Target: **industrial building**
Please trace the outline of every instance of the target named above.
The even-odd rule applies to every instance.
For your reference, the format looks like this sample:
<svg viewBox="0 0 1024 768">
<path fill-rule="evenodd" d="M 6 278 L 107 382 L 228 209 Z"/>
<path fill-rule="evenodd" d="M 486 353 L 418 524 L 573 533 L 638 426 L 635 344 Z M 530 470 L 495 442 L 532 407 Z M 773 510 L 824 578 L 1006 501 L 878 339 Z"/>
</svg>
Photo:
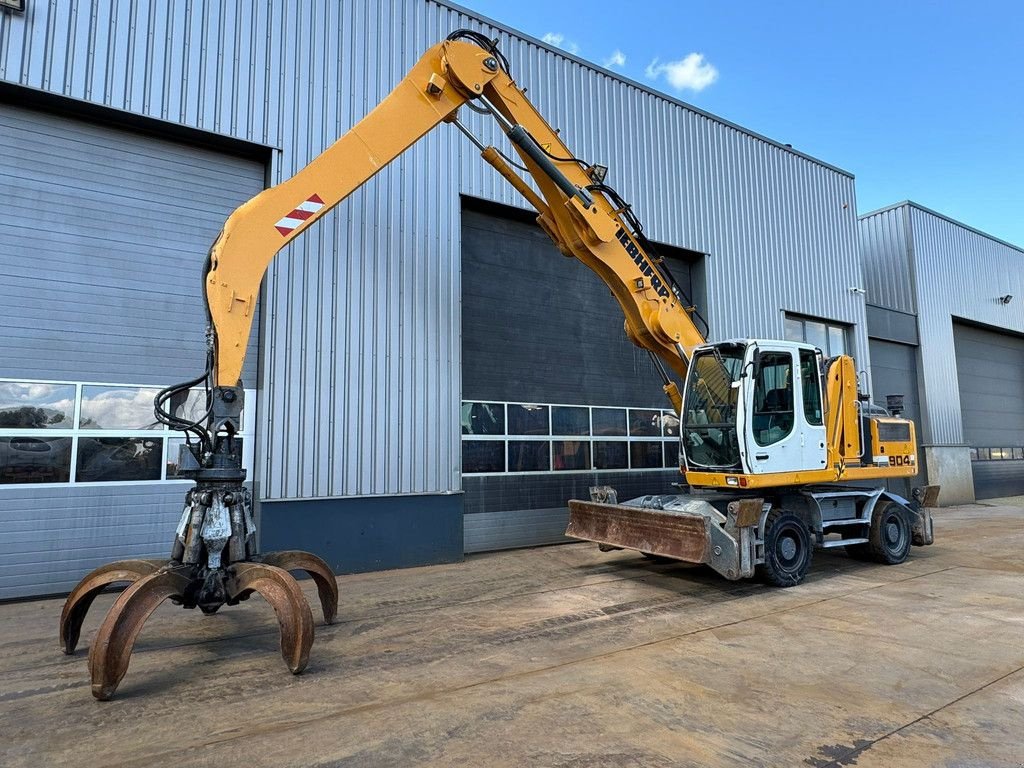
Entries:
<svg viewBox="0 0 1024 768">
<path fill-rule="evenodd" d="M 707 323 L 711 339 L 754 336 L 809 340 L 829 355 L 850 352 L 879 388 L 898 387 L 923 417 L 929 476 L 970 472 L 967 440 L 978 440 L 979 457 L 1019 445 L 955 423 L 956 372 L 927 362 L 943 316 L 1024 332 L 1020 301 L 974 310 L 954 307 L 942 287 L 942 239 L 931 220 L 968 232 L 910 205 L 858 220 L 853 175 L 441 0 L 318 0 L 231 6 L 137 5 L 98 0 L 92 8 L 27 1 L 23 12 L 0 12 L 0 122 L 6 138 L 0 176 L 0 294 L 9 308 L 0 348 L 0 599 L 67 591 L 90 568 L 116 558 L 166 555 L 189 482 L 174 477 L 177 436 L 152 420 L 155 389 L 199 374 L 205 349 L 200 277 L 206 252 L 232 208 L 304 166 L 386 95 L 424 51 L 455 29 L 472 27 L 498 38 L 517 80 L 579 156 L 610 166 L 609 179 L 632 204 Z M 315 550 L 339 573 L 459 560 L 464 553 L 560 541 L 567 501 L 596 484 L 616 486 L 623 496 L 666 491 L 678 480 L 675 426 L 648 354 L 625 340 L 620 311 L 596 275 L 560 255 L 536 226 L 519 195 L 479 159 L 476 149 L 451 126 L 440 126 L 277 256 L 265 280 L 247 362 L 244 446 L 265 548 Z M 882 238 L 896 217 L 936 248 L 929 277 L 921 247 L 908 252 Z M 498 127 L 471 112 L 462 119 L 483 141 L 503 145 Z M 971 233 L 988 259 L 1012 259 L 1020 252 Z M 878 220 L 878 248 L 857 246 Z M 1024 294 L 1024 286 L 995 286 L 992 295 Z M 975 350 L 978 329 L 955 336 Z M 938 319 L 923 296 L 943 296 Z"/>
<path fill-rule="evenodd" d="M 918 480 L 940 485 L 942 504 L 959 504 L 980 499 L 1024 494 L 1024 256 L 1023 250 L 912 202 L 908 201 L 860 217 L 860 246 L 865 282 L 874 392 L 904 393 L 908 415 L 916 421 L 923 464 Z"/>
</svg>

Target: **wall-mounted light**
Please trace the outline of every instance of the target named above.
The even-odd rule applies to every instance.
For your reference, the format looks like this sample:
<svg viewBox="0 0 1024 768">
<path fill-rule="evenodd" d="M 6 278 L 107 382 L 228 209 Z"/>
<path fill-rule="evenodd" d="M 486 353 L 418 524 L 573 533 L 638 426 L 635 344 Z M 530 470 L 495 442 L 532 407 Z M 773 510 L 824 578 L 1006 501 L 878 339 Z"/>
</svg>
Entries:
<svg viewBox="0 0 1024 768">
<path fill-rule="evenodd" d="M 848 289 L 852 294 L 866 295 L 866 289 L 859 287 L 853 286 Z"/>
<path fill-rule="evenodd" d="M 1007 305 L 1013 300 L 1013 295 L 1007 294 L 1002 296 L 998 297 L 998 301 L 1003 305 Z"/>
<path fill-rule="evenodd" d="M 12 11 L 18 13 L 24 13 L 26 0 L 0 0 L 0 10 Z"/>
</svg>

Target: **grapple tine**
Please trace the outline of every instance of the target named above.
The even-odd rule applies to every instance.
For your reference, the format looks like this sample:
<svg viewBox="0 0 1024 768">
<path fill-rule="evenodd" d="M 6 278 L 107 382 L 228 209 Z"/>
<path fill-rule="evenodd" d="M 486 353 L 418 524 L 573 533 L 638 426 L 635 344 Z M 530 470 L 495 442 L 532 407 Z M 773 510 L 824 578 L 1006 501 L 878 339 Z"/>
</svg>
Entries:
<svg viewBox="0 0 1024 768">
<path fill-rule="evenodd" d="M 325 624 L 331 625 L 336 617 L 339 598 L 336 577 L 329 565 L 319 557 L 309 552 L 292 550 L 268 553 L 259 557 L 260 562 L 286 571 L 303 570 L 315 581 L 322 608 Z"/>
<path fill-rule="evenodd" d="M 105 587 L 118 582 L 134 582 L 157 571 L 165 564 L 167 560 L 151 560 L 135 559 L 109 563 L 95 569 L 82 579 L 71 592 L 65 602 L 60 619 L 60 640 L 65 654 L 73 654 L 80 638 L 81 628 L 88 611 L 94 600 Z"/>
<path fill-rule="evenodd" d="M 256 592 L 265 598 L 273 608 L 279 622 L 281 650 L 285 662 L 292 674 L 298 674 L 304 670 L 307 664 L 314 636 L 312 613 L 297 582 L 285 569 L 263 563 L 242 562 L 229 565 L 226 586 L 229 599 L 234 599 L 246 592 Z"/>
<path fill-rule="evenodd" d="M 101 701 L 110 699 L 127 670 L 134 644 L 145 622 L 159 604 L 169 597 L 182 597 L 191 580 L 192 568 L 180 567 L 164 567 L 138 580 L 120 595 L 105 617 L 90 648 L 89 659 L 93 696 Z"/>
</svg>

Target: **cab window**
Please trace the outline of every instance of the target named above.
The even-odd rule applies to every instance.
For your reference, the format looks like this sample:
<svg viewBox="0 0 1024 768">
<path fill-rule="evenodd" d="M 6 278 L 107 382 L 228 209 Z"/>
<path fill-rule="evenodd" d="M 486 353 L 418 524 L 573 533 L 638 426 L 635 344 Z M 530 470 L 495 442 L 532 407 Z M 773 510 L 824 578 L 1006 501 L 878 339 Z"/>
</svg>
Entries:
<svg viewBox="0 0 1024 768">
<path fill-rule="evenodd" d="M 823 423 L 821 396 L 820 374 L 816 352 L 810 350 L 800 350 L 801 375 L 804 413 L 808 425 L 820 427 Z"/>
<path fill-rule="evenodd" d="M 754 403 L 752 423 L 754 438 L 758 445 L 765 446 L 776 443 L 788 436 L 792 431 L 794 426 L 792 356 L 787 352 L 761 352 L 754 393 Z"/>
</svg>

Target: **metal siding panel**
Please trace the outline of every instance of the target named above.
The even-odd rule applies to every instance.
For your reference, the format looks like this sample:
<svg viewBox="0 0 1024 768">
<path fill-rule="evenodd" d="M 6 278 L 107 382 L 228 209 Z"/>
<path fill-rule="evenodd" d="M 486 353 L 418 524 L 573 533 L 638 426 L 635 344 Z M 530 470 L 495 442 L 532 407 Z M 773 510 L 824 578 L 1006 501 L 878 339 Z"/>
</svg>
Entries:
<svg viewBox="0 0 1024 768">
<path fill-rule="evenodd" d="M 99 0 L 78 7 L 78 24 L 53 23 L 52 43 L 70 50 L 62 91 L 71 96 L 281 147 L 272 171 L 278 181 L 294 172 L 374 105 L 425 49 L 457 27 L 474 26 L 499 37 L 518 79 L 580 155 L 612 165 L 612 181 L 637 207 L 653 239 L 710 254 L 705 275 L 714 338 L 742 335 L 782 336 L 782 308 L 853 324 L 855 349 L 866 363 L 863 301 L 846 290 L 861 281 L 855 250 L 853 178 L 659 95 L 431 0 L 353 0 L 340 9 L 336 0 L 314 0 L 301 6 L 276 0 L 241 5 L 201 0 L 171 4 L 165 13 L 142 13 L 159 3 L 138 4 L 144 22 L 132 28 L 126 16 L 137 5 L 123 0 Z M 459 192 L 522 207 L 522 203 L 455 131 L 443 125 L 276 261 L 267 278 L 263 380 L 261 494 L 270 499 L 367 494 L 457 491 L 460 487 Z M 44 89 L 41 61 L 47 22 L 39 2 L 23 17 L 0 16 L 0 77 Z M 467 114 L 467 122 L 500 146 L 506 144 L 494 125 Z"/>
<path fill-rule="evenodd" d="M 907 212 L 905 204 L 869 214 L 859 219 L 858 226 L 860 259 L 862 264 L 868 304 L 911 314 L 916 312 L 912 278 L 909 260 L 909 234 L 906 226 Z"/>
<path fill-rule="evenodd" d="M 923 418 L 925 433 L 923 442 L 942 445 L 962 445 L 964 441 L 954 346 L 953 321 L 957 318 L 1020 334 L 1024 332 L 1024 251 L 986 236 L 932 212 L 911 204 L 907 207 L 910 230 L 922 361 L 921 369 L 926 397 Z M 1015 298 L 1009 305 L 1000 304 L 997 297 L 1011 293 Z"/>
<path fill-rule="evenodd" d="M 106 562 L 129 558 L 159 558 L 168 556 L 172 532 L 181 514 L 183 494 L 187 483 L 162 484 L 47 487 L 7 486 L 0 488 L 0 523 L 5 533 L 0 539 L 0 600 L 70 591 L 84 574 Z"/>
</svg>

